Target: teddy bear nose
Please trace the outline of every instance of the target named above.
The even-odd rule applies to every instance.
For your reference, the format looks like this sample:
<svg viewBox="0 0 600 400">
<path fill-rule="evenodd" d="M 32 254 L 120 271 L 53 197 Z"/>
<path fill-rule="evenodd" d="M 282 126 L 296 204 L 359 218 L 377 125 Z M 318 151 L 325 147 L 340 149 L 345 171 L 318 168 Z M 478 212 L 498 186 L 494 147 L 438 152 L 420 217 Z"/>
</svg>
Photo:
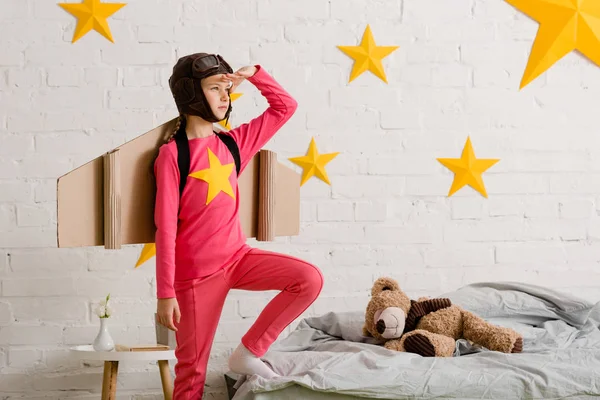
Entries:
<svg viewBox="0 0 600 400">
<path fill-rule="evenodd" d="M 386 328 L 385 322 L 383 319 L 379 319 L 376 325 L 376 329 L 379 334 L 383 334 L 384 333 Z"/>
</svg>

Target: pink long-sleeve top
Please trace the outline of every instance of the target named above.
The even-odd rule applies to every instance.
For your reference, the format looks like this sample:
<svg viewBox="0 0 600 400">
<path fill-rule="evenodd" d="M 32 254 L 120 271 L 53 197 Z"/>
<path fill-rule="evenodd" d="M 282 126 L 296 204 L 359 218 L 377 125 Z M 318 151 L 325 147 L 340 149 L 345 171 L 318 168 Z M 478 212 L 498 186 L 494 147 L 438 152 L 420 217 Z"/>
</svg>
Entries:
<svg viewBox="0 0 600 400">
<path fill-rule="evenodd" d="M 155 211 L 155 226 L 157 298 L 175 297 L 174 282 L 206 276 L 237 260 L 250 250 L 241 227 L 238 213 L 240 201 L 234 159 L 225 144 L 214 134 L 208 137 L 190 139 L 190 172 L 180 201 L 179 196 L 179 173 L 177 161 L 177 146 L 174 140 L 161 146 L 154 168 L 157 184 Z M 298 104 L 260 65 L 256 65 L 258 71 L 247 80 L 255 85 L 270 105 L 261 115 L 226 133 L 232 136 L 239 147 L 241 163 L 240 174 L 255 155 L 293 115 Z M 217 178 L 227 173 L 230 189 L 226 178 Z"/>
</svg>

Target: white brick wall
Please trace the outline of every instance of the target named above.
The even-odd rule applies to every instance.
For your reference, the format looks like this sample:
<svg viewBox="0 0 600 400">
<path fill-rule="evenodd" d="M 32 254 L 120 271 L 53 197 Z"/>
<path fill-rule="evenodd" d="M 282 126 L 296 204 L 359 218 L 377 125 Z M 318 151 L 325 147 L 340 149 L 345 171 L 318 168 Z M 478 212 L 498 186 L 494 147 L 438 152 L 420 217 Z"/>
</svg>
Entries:
<svg viewBox="0 0 600 400">
<path fill-rule="evenodd" d="M 301 188 L 301 235 L 253 245 L 298 256 L 321 267 L 326 280 L 322 295 L 301 317 L 329 312 L 365 309 L 372 280 L 384 275 L 396 277 L 411 296 L 434 295 L 477 281 L 517 280 L 561 288 L 598 301 L 600 252 L 600 138 L 597 131 L 597 99 L 600 92 L 600 70 L 577 54 L 570 54 L 522 91 L 517 90 L 538 26 L 506 3 L 493 0 L 416 1 L 318 0 L 188 1 L 132 0 L 108 21 L 116 42 L 112 44 L 94 31 L 71 45 L 75 20 L 54 2 L 5 0 L 0 8 L 0 398 L 89 399 L 98 397 L 102 363 L 80 363 L 69 358 L 68 346 L 91 343 L 98 329 L 93 304 L 111 291 L 117 311 L 111 329 L 116 340 L 138 344 L 154 340 L 155 281 L 153 260 L 134 270 L 140 247 L 131 245 L 117 252 L 98 248 L 56 249 L 56 177 L 174 117 L 176 111 L 166 82 L 177 57 L 195 51 L 220 52 L 235 68 L 260 62 L 299 100 L 299 111 L 267 147 L 277 152 L 282 160 L 303 154 L 313 136 L 321 153 L 342 152 L 327 166 L 331 187 L 313 178 Z M 209 363 L 207 398 L 225 399 L 222 376 L 228 354 L 276 292 L 256 293 L 233 290 L 226 302 Z M 435 158 L 458 157 L 469 134 L 478 157 L 502 159 L 483 176 L 490 198 L 486 199 L 468 187 L 447 198 L 453 176 Z M 389 85 L 367 72 L 348 85 L 352 61 L 335 46 L 357 44 L 369 23 L 378 44 L 400 46 L 384 62 Z M 118 400 L 162 399 L 156 365 L 144 363 L 120 369 Z M 257 115 L 267 104 L 248 83 L 231 119 L 234 126 Z M 287 328 L 285 334 L 298 324 L 300 317 Z"/>
</svg>

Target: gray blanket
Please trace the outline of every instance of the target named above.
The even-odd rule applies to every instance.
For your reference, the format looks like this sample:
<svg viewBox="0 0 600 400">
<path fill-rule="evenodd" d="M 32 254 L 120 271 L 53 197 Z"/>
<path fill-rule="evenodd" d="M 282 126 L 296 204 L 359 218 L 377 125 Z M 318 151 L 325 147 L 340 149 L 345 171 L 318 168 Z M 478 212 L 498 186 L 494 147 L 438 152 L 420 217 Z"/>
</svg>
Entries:
<svg viewBox="0 0 600 400">
<path fill-rule="evenodd" d="M 584 398 L 600 395 L 600 302 L 594 305 L 569 294 L 538 286 L 509 282 L 472 284 L 439 296 L 449 298 L 455 303 L 495 324 L 513 328 L 524 335 L 524 349 L 522 354 L 506 354 L 490 351 L 461 339 L 457 343 L 454 358 L 424 358 L 418 355 L 387 350 L 372 338 L 361 336 L 365 311 L 326 314 L 322 316 L 304 319 L 289 336 L 274 343 L 263 358 L 281 377 L 269 381 L 257 376 L 240 379 L 235 399 L 284 398 L 275 392 L 298 384 L 301 391 L 315 393 L 314 398 L 369 398 L 392 399 L 408 398 L 431 399 L 435 398 L 486 399 L 526 399 Z M 274 397 L 266 396 L 273 391 Z"/>
</svg>

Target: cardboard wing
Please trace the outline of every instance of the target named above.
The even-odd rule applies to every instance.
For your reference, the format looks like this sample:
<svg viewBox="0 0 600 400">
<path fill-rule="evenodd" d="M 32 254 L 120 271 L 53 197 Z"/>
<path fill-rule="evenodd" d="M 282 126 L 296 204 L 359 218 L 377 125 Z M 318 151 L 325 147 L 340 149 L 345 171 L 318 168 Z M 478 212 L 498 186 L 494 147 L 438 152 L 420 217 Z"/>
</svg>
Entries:
<svg viewBox="0 0 600 400">
<path fill-rule="evenodd" d="M 156 187 L 152 172 L 152 166 L 161 144 L 175 126 L 176 118 L 57 178 L 57 247 L 104 246 L 108 248 L 118 248 L 122 245 L 153 243 L 155 234 L 154 209 Z M 246 237 L 264 241 L 272 240 L 277 236 L 290 236 L 299 234 L 300 175 L 277 161 L 275 153 L 262 149 L 250 162 L 238 179 L 240 198 L 240 220 Z"/>
</svg>

